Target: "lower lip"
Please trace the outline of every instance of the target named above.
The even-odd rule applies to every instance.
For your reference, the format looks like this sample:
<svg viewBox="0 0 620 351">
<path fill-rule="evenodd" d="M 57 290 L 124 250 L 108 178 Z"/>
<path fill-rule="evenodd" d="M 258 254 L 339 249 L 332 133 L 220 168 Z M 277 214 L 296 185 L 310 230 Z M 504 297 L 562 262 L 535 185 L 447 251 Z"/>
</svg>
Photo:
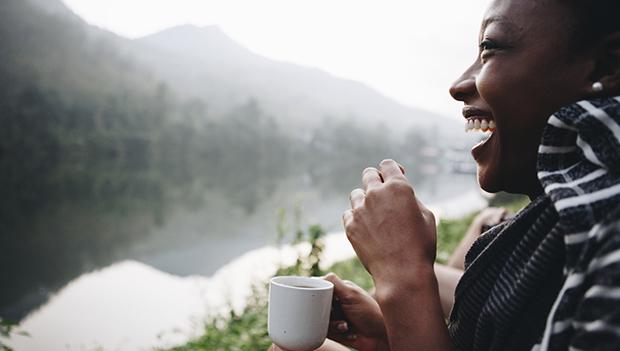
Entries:
<svg viewBox="0 0 620 351">
<path fill-rule="evenodd" d="M 480 161 L 484 158 L 483 156 L 485 152 L 485 151 L 489 146 L 490 148 L 491 141 L 495 136 L 495 132 L 492 132 L 490 136 L 485 140 L 484 140 L 477 144 L 471 149 L 471 153 L 475 161 Z"/>
</svg>

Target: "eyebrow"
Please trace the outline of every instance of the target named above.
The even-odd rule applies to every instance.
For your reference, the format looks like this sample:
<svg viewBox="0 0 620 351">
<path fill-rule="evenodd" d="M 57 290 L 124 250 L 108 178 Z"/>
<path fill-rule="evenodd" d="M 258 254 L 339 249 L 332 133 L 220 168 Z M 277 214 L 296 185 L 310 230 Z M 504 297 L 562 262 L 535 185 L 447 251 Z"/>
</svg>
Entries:
<svg viewBox="0 0 620 351">
<path fill-rule="evenodd" d="M 489 25 L 493 23 L 497 23 L 507 27 L 507 29 L 512 30 L 517 30 L 517 26 L 505 16 L 492 16 L 483 20 L 481 27 L 481 29 L 479 35 L 480 39 L 483 36 L 484 32 Z"/>
</svg>

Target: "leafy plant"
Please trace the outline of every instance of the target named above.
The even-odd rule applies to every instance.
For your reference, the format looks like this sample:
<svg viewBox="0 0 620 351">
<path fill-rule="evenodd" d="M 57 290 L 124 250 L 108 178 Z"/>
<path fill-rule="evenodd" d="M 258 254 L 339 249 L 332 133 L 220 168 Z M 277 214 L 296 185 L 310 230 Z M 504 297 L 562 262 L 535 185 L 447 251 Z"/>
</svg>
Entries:
<svg viewBox="0 0 620 351">
<path fill-rule="evenodd" d="M 205 350 L 232 351 L 245 351 L 266 350 L 272 344 L 268 335 L 267 316 L 268 286 L 264 284 L 252 287 L 252 293 L 243 311 L 238 315 L 231 307 L 228 315 L 211 317 L 204 325 L 204 334 L 198 338 L 178 347 L 170 348 L 171 351 Z M 308 253 L 300 252 L 294 265 L 289 267 L 280 267 L 275 275 L 292 275 L 319 276 L 325 274 L 320 268 L 321 255 L 324 248 L 323 238 L 325 232 L 318 224 L 308 227 L 307 233 L 298 228 L 294 233 L 295 239 L 293 244 L 307 243 L 311 246 Z M 282 241 L 286 234 L 287 227 L 285 214 L 281 209 L 278 214 L 279 222 L 277 228 L 278 242 Z"/>
<path fill-rule="evenodd" d="M 11 321 L 0 318 L 0 351 L 13 351 L 13 349 L 7 345 L 1 340 L 3 339 L 7 340 L 11 338 L 12 335 L 30 336 L 26 331 L 20 330 L 17 324 Z"/>
</svg>

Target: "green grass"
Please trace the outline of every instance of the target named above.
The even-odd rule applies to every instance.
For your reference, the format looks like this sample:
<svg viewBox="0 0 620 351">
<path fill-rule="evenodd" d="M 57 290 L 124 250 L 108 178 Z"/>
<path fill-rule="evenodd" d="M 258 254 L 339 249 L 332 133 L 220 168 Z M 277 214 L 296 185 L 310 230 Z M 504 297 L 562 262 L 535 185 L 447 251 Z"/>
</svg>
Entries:
<svg viewBox="0 0 620 351">
<path fill-rule="evenodd" d="M 437 230 L 437 262 L 445 264 L 451 254 L 455 249 L 464 235 L 477 213 L 458 219 L 440 220 Z"/>
<path fill-rule="evenodd" d="M 183 345 L 169 349 L 176 351 L 187 351 L 191 350 L 200 351 L 213 351 L 217 350 L 228 351 L 254 351 L 267 350 L 271 343 L 267 331 L 267 294 L 265 287 L 256 290 L 242 313 L 238 315 L 233 312 L 228 316 L 223 316 L 215 317 L 205 323 L 205 327 L 203 335 Z"/>
</svg>

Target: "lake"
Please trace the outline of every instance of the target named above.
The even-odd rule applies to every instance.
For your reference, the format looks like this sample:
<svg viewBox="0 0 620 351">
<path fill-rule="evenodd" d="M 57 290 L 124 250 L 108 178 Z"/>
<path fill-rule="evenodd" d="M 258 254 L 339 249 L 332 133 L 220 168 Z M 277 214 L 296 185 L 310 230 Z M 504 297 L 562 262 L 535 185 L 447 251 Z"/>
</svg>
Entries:
<svg viewBox="0 0 620 351">
<path fill-rule="evenodd" d="M 274 183 L 268 179 L 258 179 L 255 183 L 236 186 L 228 184 L 225 189 L 202 186 L 177 187 L 164 183 L 152 182 L 153 176 L 148 174 L 129 175 L 116 173 L 107 180 L 89 181 L 86 188 L 79 180 L 72 183 L 65 177 L 54 186 L 66 186 L 61 197 L 43 194 L 55 200 L 50 205 L 37 208 L 10 223 L 14 236 L 3 235 L 3 281 L 9 283 L 2 291 L 0 316 L 20 322 L 20 328 L 28 332 L 31 337 L 14 337 L 10 343 L 18 350 L 57 350 L 94 349 L 101 346 L 108 350 L 134 350 L 179 343 L 200 332 L 201 322 L 208 313 L 215 313 L 228 306 L 241 308 L 252 282 L 268 278 L 280 263 L 293 263 L 298 249 L 287 244 L 276 248 L 278 224 L 291 231 L 319 223 L 328 233 L 324 263 L 330 263 L 351 257 L 353 252 L 342 231 L 340 215 L 348 206 L 348 192 L 359 184 L 340 180 L 357 178 L 360 170 L 352 170 L 352 175 L 334 174 L 335 182 L 317 181 L 312 175 L 301 172 L 280 178 Z M 441 216 L 458 216 L 485 206 L 473 174 L 438 173 L 413 175 L 417 196 Z M 84 199 L 85 188 L 101 189 Z M 283 243 L 291 242 L 292 236 L 285 235 Z"/>
</svg>

